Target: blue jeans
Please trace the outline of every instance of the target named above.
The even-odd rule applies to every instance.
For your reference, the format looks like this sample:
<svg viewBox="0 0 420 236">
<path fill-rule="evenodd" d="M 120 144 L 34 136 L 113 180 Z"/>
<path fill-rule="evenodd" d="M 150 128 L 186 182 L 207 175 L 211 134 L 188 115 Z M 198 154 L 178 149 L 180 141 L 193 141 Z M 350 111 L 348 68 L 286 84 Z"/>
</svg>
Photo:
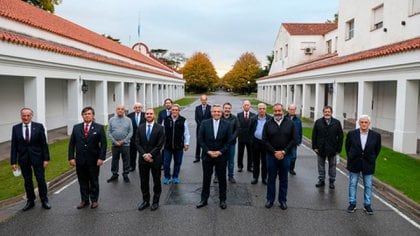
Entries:
<svg viewBox="0 0 420 236">
<path fill-rule="evenodd" d="M 287 200 L 288 179 L 288 175 L 291 156 L 289 152 L 282 160 L 277 160 L 272 153 L 266 153 L 267 163 L 268 178 L 267 185 L 267 194 L 266 199 L 270 202 L 274 202 L 275 198 L 276 190 L 276 177 L 279 176 L 279 191 L 278 198 L 279 202 L 286 202 Z"/>
<path fill-rule="evenodd" d="M 357 186 L 360 173 L 360 172 L 356 173 L 352 172 L 349 172 L 349 203 L 351 204 L 355 204 L 356 206 L 356 202 Z M 364 175 L 362 174 L 363 179 L 364 191 L 364 206 L 370 206 L 371 204 L 372 189 L 373 181 L 373 175 Z"/>
<path fill-rule="evenodd" d="M 164 177 L 169 179 L 171 178 L 170 171 L 170 167 L 172 158 L 173 156 L 174 162 L 174 166 L 173 171 L 172 178 L 178 178 L 183 157 L 183 151 L 182 149 L 178 150 L 171 150 L 165 149 L 163 153 L 164 161 L 163 166 L 164 164 Z"/>
</svg>

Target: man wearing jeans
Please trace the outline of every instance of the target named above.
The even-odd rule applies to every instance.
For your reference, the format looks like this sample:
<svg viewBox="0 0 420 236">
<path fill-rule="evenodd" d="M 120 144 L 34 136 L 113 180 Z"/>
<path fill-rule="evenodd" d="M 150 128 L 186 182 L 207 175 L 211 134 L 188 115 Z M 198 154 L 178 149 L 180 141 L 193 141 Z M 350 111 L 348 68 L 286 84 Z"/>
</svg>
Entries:
<svg viewBox="0 0 420 236">
<path fill-rule="evenodd" d="M 369 130 L 370 122 L 370 117 L 367 115 L 361 115 L 359 118 L 359 124 L 360 128 L 353 130 L 348 133 L 345 146 L 348 159 L 347 160 L 347 168 L 349 171 L 349 206 L 347 210 L 350 214 L 356 210 L 356 201 L 357 185 L 360 173 L 362 173 L 364 188 L 364 209 L 367 214 L 372 215 L 373 211 L 371 207 L 372 183 L 376 159 L 379 154 L 381 147 L 381 138 L 380 134 L 370 129 Z"/>
<path fill-rule="evenodd" d="M 221 119 L 230 122 L 232 135 L 231 136 L 231 140 L 229 143 L 229 148 L 228 169 L 228 181 L 231 183 L 236 183 L 236 181 L 234 178 L 234 162 L 237 133 L 239 125 L 237 118 L 235 115 L 231 114 L 232 105 L 228 102 L 223 105 L 223 115 Z M 217 177 L 215 177 L 216 181 Z"/>
</svg>

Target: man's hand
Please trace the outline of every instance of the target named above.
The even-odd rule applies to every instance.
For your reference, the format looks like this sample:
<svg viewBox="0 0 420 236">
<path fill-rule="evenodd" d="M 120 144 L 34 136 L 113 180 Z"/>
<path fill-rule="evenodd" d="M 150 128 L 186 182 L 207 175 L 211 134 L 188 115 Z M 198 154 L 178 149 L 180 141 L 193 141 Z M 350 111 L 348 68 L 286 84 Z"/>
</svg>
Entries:
<svg viewBox="0 0 420 236">
<path fill-rule="evenodd" d="M 184 151 L 187 151 L 189 147 L 189 145 L 184 145 Z"/>
<path fill-rule="evenodd" d="M 102 166 L 103 164 L 103 160 L 102 159 L 98 159 L 97 162 L 97 166 Z"/>
<path fill-rule="evenodd" d="M 44 169 L 48 167 L 49 162 L 48 161 L 44 161 L 43 163 Z"/>
<path fill-rule="evenodd" d="M 275 153 L 274 154 L 276 159 L 278 160 L 282 160 L 284 157 L 284 151 L 275 151 Z"/>
<path fill-rule="evenodd" d="M 13 164 L 14 165 L 11 165 L 12 168 L 15 172 L 18 168 L 18 165 L 17 164 Z"/>
<path fill-rule="evenodd" d="M 319 149 L 316 148 L 312 150 L 314 150 L 314 152 L 319 153 Z"/>
<path fill-rule="evenodd" d="M 69 159 L 69 164 L 72 166 L 76 166 L 76 162 L 75 159 L 71 159 L 70 161 Z"/>
</svg>

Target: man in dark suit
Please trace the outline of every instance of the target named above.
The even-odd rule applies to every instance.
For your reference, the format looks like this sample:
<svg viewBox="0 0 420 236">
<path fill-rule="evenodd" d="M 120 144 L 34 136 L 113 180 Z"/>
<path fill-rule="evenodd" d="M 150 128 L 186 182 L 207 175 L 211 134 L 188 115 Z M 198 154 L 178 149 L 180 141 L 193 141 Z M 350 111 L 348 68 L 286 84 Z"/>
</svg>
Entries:
<svg viewBox="0 0 420 236">
<path fill-rule="evenodd" d="M 349 206 L 346 210 L 350 213 L 354 212 L 356 208 L 356 200 L 357 186 L 360 173 L 362 173 L 364 189 L 364 210 L 367 214 L 372 215 L 373 211 L 371 207 L 371 202 L 373 178 L 376 160 L 381 150 L 381 135 L 373 130 L 369 129 L 370 123 L 370 117 L 367 115 L 361 115 L 359 118 L 359 124 L 360 128 L 353 130 L 348 133 L 345 146 L 347 155 L 347 168 L 349 171 Z"/>
<path fill-rule="evenodd" d="M 134 106 L 134 111 L 128 114 L 127 116 L 131 119 L 132 123 L 133 130 L 133 134 L 131 138 L 130 145 L 130 172 L 134 171 L 136 167 L 137 153 L 137 149 L 135 141 L 136 137 L 137 129 L 141 124 L 145 122 L 145 114 L 146 113 L 142 112 L 143 106 L 141 103 L 135 103 Z"/>
<path fill-rule="evenodd" d="M 81 209 L 89 205 L 90 200 L 91 202 L 91 208 L 94 209 L 98 207 L 99 187 L 99 183 L 98 179 L 100 167 L 105 159 L 107 147 L 107 140 L 103 125 L 94 122 L 94 117 L 95 113 L 93 107 L 84 107 L 81 113 L 84 122 L 74 125 L 72 133 L 70 138 L 68 152 L 68 159 L 71 166 L 75 166 L 79 184 L 80 185 L 81 201 L 79 205 L 75 208 Z"/>
<path fill-rule="evenodd" d="M 153 180 L 153 192 L 154 194 L 151 209 L 153 211 L 158 210 L 160 195 L 162 191 L 161 180 L 160 181 L 161 176 L 162 156 L 161 152 L 165 139 L 165 135 L 163 126 L 154 122 L 155 115 L 152 108 L 148 108 L 145 114 L 146 122 L 141 125 L 140 126 L 137 131 L 136 145 L 139 153 L 139 167 L 141 187 L 143 198 L 143 203 L 139 205 L 138 210 L 143 210 L 150 206 L 149 178 L 151 172 Z"/>
<path fill-rule="evenodd" d="M 197 125 L 196 130 L 196 135 L 197 139 L 196 148 L 195 159 L 193 162 L 195 163 L 200 161 L 201 151 L 200 145 L 198 139 L 198 135 L 202 121 L 206 120 L 211 118 L 211 106 L 207 104 L 207 97 L 206 95 L 202 95 L 200 99 L 201 101 L 201 105 L 198 105 L 195 109 L 195 120 Z"/>
<path fill-rule="evenodd" d="M 199 208 L 206 206 L 210 193 L 210 185 L 214 167 L 215 168 L 219 184 L 219 189 L 220 209 L 226 209 L 226 187 L 227 183 L 226 178 L 226 173 L 227 161 L 229 157 L 229 146 L 231 139 L 231 124 L 227 121 L 221 119 L 222 113 L 222 109 L 221 105 L 213 105 L 211 112 L 212 115 L 212 119 L 204 120 L 200 128 L 198 136 L 199 143 L 203 150 L 202 152 L 203 182 L 201 196 L 201 200 L 196 207 Z"/>
<path fill-rule="evenodd" d="M 276 187 L 276 178 L 279 177 L 279 199 L 280 207 L 283 211 L 287 209 L 286 203 L 287 199 L 288 181 L 288 176 L 290 161 L 292 157 L 292 150 L 296 144 L 297 138 L 295 126 L 293 121 L 283 117 L 283 105 L 279 103 L 273 104 L 273 119 L 268 120 L 265 124 L 263 130 L 263 141 L 266 147 L 266 154 L 268 175 L 267 188 L 267 195 L 266 197 L 267 201 L 265 205 L 266 208 L 271 208 L 275 199 Z"/>
<path fill-rule="evenodd" d="M 334 184 L 336 175 L 336 155 L 340 153 L 342 149 L 343 139 L 343 132 L 342 127 L 340 121 L 332 117 L 332 106 L 325 106 L 323 109 L 323 117 L 317 120 L 314 125 L 313 129 L 312 138 L 312 149 L 317 153 L 318 159 L 317 161 L 318 165 L 318 174 L 319 172 L 318 183 L 314 186 L 321 187 L 325 186 L 325 161 L 328 160 L 329 166 L 328 172 L 329 178 L 329 189 L 336 189 Z"/>
<path fill-rule="evenodd" d="M 169 98 L 166 98 L 164 101 L 164 103 L 165 109 L 160 111 L 158 114 L 158 119 L 157 123 L 161 125 L 163 125 L 164 120 L 169 116 L 171 115 L 171 109 L 173 101 Z"/>
<path fill-rule="evenodd" d="M 24 180 L 25 189 L 27 198 L 27 202 L 22 210 L 26 211 L 34 207 L 35 196 L 32 178 L 32 168 L 38 184 L 40 201 L 42 202 L 42 207 L 45 209 L 50 209 L 51 207 L 48 201 L 47 192 L 47 186 L 45 180 L 45 168 L 47 168 L 50 158 L 49 150 L 45 134 L 44 126 L 40 123 L 32 122 L 33 112 L 30 108 L 23 108 L 20 112 L 22 123 L 14 126 L 13 125 L 11 143 L 11 165 L 13 170 L 16 171 L 19 163 Z"/>
<path fill-rule="evenodd" d="M 242 172 L 243 166 L 244 168 L 243 162 L 243 158 L 245 147 L 247 151 L 247 170 L 252 172 L 253 161 L 252 156 L 251 142 L 252 136 L 249 131 L 250 124 L 251 118 L 255 116 L 256 113 L 250 112 L 251 104 L 249 100 L 244 100 L 242 108 L 243 108 L 243 112 L 238 113 L 237 116 L 239 122 L 238 135 L 238 172 Z"/>
</svg>

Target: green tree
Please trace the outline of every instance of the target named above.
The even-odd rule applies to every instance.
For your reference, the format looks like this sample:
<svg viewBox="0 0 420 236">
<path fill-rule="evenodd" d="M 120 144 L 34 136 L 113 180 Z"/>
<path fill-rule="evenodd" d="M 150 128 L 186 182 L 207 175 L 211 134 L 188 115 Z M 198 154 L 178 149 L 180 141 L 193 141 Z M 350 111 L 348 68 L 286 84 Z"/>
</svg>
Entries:
<svg viewBox="0 0 420 236">
<path fill-rule="evenodd" d="M 196 52 L 191 58 L 187 60 L 184 66 L 181 70 L 183 76 L 186 81 L 186 87 L 187 91 L 193 92 L 197 92 L 199 93 L 208 91 L 208 89 L 213 89 L 217 83 L 218 79 L 217 73 L 214 67 L 207 54 L 200 52 Z"/>
<path fill-rule="evenodd" d="M 226 83 L 226 87 L 232 88 L 236 92 L 246 93 L 250 89 L 255 88 L 255 82 L 256 78 L 258 78 L 261 73 L 261 63 L 257 59 L 253 53 L 247 52 L 240 56 L 240 57 L 235 63 L 232 70 L 225 74 L 223 81 Z"/>
<path fill-rule="evenodd" d="M 63 0 L 21 0 L 35 6 L 51 13 L 54 13 L 55 9 L 55 5 L 59 5 L 62 1 Z"/>
</svg>

